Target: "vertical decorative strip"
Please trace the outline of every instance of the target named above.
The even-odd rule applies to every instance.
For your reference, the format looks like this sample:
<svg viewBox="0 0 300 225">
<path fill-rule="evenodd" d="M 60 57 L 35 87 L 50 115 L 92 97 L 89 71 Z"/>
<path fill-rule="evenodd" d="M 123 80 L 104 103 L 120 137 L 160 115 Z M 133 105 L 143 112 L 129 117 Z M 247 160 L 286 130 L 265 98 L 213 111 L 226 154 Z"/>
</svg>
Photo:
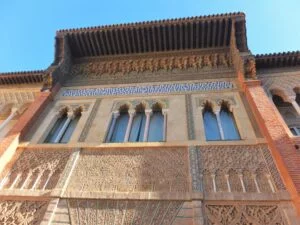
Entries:
<svg viewBox="0 0 300 225">
<path fill-rule="evenodd" d="M 286 190 L 286 188 L 279 173 L 277 168 L 275 164 L 272 156 L 270 152 L 270 151 L 267 146 L 261 146 L 259 147 L 261 151 L 261 152 L 266 163 L 267 166 L 268 164 L 268 170 L 269 170 L 272 177 L 275 185 L 278 191 L 279 190 Z"/>
<path fill-rule="evenodd" d="M 97 99 L 95 103 L 87 120 L 80 136 L 78 141 L 80 142 L 84 142 L 90 129 L 91 125 L 94 120 L 96 116 L 96 114 L 100 105 L 101 101 L 101 99 Z"/>
<path fill-rule="evenodd" d="M 200 177 L 200 167 L 201 167 L 199 163 L 200 151 L 196 146 L 190 146 L 189 149 L 190 167 L 190 171 L 192 179 L 192 187 L 193 191 L 200 192 L 204 191 L 203 190 Z"/>
<path fill-rule="evenodd" d="M 187 123 L 188 135 L 188 139 L 190 140 L 194 140 L 195 138 L 194 127 L 194 123 L 193 110 L 192 103 L 191 94 L 186 94 L 185 97 L 186 109 Z"/>
</svg>

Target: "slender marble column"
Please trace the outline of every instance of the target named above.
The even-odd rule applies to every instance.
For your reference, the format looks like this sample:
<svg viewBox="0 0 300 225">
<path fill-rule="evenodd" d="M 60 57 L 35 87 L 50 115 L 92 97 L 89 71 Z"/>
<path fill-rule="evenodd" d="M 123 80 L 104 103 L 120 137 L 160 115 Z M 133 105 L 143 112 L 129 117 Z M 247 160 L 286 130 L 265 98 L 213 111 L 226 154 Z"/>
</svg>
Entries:
<svg viewBox="0 0 300 225">
<path fill-rule="evenodd" d="M 298 117 L 300 116 L 300 107 L 294 98 L 293 100 L 292 98 L 291 103 L 297 113 Z"/>
<path fill-rule="evenodd" d="M 146 109 L 148 110 L 145 110 L 146 117 L 145 128 L 144 133 L 143 140 L 145 143 L 148 139 L 149 128 L 151 115 L 152 115 L 152 110 L 150 109 Z"/>
<path fill-rule="evenodd" d="M 28 172 L 27 176 L 20 189 L 21 189 L 21 190 L 25 188 L 28 181 L 33 173 L 31 171 L 29 172 Z"/>
<path fill-rule="evenodd" d="M 261 193 L 258 183 L 256 177 L 257 177 L 256 174 L 252 174 L 252 177 L 253 179 L 258 193 Z"/>
<path fill-rule="evenodd" d="M 21 177 L 21 173 L 18 173 L 16 177 L 13 182 L 9 188 L 9 189 L 13 189 L 16 184 L 20 178 Z"/>
<path fill-rule="evenodd" d="M 1 180 L 0 185 L 0 190 L 3 188 L 6 183 L 8 179 L 11 174 L 11 172 L 8 172 L 5 177 Z"/>
<path fill-rule="evenodd" d="M 54 143 L 59 143 L 59 142 L 61 139 L 67 128 L 69 124 L 73 118 L 74 117 L 74 113 L 72 112 L 70 112 L 69 114 L 68 112 L 67 119 L 62 127 L 59 132 L 54 141 Z"/>
<path fill-rule="evenodd" d="M 231 188 L 229 180 L 229 175 L 227 174 L 225 174 L 226 182 L 227 182 L 228 192 L 231 192 Z"/>
<path fill-rule="evenodd" d="M 211 175 L 213 183 L 213 189 L 215 193 L 217 191 L 215 178 L 215 174 L 213 174 Z"/>
<path fill-rule="evenodd" d="M 238 175 L 242 186 L 243 191 L 245 194 L 246 191 L 243 179 L 243 175 L 241 174 Z"/>
<path fill-rule="evenodd" d="M 43 174 L 43 172 L 40 172 L 40 173 L 36 179 L 31 189 L 32 190 L 34 190 L 38 184 Z"/>
<path fill-rule="evenodd" d="M 47 186 L 53 174 L 53 172 L 50 172 L 48 175 L 47 179 L 42 188 L 42 190 L 46 190 L 45 189 Z"/>
<path fill-rule="evenodd" d="M 266 174 L 267 179 L 271 189 L 273 193 L 275 193 L 275 189 L 273 184 L 271 180 L 271 175 L 270 174 Z"/>
<path fill-rule="evenodd" d="M 132 125 L 133 120 L 135 113 L 135 111 L 130 111 L 128 112 L 129 114 L 129 120 L 127 126 L 125 135 L 124 140 L 124 142 L 128 142 L 129 137 Z"/>
<path fill-rule="evenodd" d="M 166 141 L 166 136 L 167 132 L 166 134 L 167 130 L 167 110 L 162 110 L 163 115 L 164 117 L 163 132 L 163 141 Z"/>
<path fill-rule="evenodd" d="M 106 139 L 106 142 L 110 142 L 112 137 L 116 122 L 117 119 L 120 115 L 119 111 L 115 112 L 113 112 L 111 124 L 109 130 L 109 132 Z"/>
<path fill-rule="evenodd" d="M 217 108 L 219 109 L 214 110 L 214 112 L 216 115 L 218 126 L 220 132 L 221 140 L 224 140 L 224 132 L 221 124 L 220 113 L 221 108 Z"/>
<path fill-rule="evenodd" d="M 5 128 L 8 123 L 12 120 L 17 113 L 18 109 L 16 108 L 12 108 L 11 111 L 10 115 L 0 124 L 0 131 Z"/>
</svg>

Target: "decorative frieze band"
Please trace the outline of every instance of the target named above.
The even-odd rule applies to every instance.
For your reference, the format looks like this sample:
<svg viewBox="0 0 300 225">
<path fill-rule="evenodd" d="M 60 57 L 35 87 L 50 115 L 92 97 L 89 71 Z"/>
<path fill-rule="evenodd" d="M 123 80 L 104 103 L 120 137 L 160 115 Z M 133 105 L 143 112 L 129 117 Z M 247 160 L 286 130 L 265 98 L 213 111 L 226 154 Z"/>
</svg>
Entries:
<svg viewBox="0 0 300 225">
<path fill-rule="evenodd" d="M 67 97 L 94 96 L 106 96 L 129 95 L 141 95 L 162 94 L 181 93 L 202 91 L 206 91 L 221 90 L 230 89 L 234 88 L 234 84 L 229 81 L 213 81 L 211 82 L 205 82 L 183 83 L 169 83 L 165 84 L 145 85 L 134 86 L 120 87 L 113 87 L 78 89 L 68 89 L 63 91 L 62 96 Z"/>
<path fill-rule="evenodd" d="M 214 53 L 212 54 L 199 55 L 179 56 L 166 57 L 144 58 L 135 59 L 117 60 L 108 60 L 96 62 L 84 63 L 76 64 L 72 66 L 71 72 L 71 76 L 97 77 L 106 74 L 114 74 L 119 73 L 124 75 L 133 72 L 139 73 L 148 72 L 156 72 L 160 70 L 171 71 L 175 69 L 180 70 L 185 70 L 190 68 L 196 70 L 204 68 L 208 68 L 209 69 L 219 67 L 223 67 L 227 68 L 232 65 L 231 56 L 227 53 Z"/>
</svg>

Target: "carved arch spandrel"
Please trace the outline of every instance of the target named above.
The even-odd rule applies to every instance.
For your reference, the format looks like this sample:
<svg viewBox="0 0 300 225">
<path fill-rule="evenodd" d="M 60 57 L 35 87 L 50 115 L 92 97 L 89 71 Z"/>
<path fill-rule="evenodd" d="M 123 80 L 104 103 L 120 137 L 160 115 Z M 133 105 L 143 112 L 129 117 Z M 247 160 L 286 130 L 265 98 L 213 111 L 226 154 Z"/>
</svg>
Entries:
<svg viewBox="0 0 300 225">
<path fill-rule="evenodd" d="M 63 150 L 22 150 L 22 152 L 12 165 L 10 169 L 5 171 L 1 174 L 0 189 L 18 189 L 45 190 L 49 190 L 55 187 L 68 160 L 70 156 L 71 152 L 70 150 Z"/>
</svg>

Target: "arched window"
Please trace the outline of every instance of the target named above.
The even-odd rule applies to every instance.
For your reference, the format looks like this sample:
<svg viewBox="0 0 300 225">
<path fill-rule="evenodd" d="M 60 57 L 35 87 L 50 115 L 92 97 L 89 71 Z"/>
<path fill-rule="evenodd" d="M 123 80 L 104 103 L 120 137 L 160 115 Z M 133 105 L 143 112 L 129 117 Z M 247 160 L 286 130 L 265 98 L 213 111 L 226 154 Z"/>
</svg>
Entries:
<svg viewBox="0 0 300 225">
<path fill-rule="evenodd" d="M 148 136 L 148 141 L 151 142 L 158 142 L 163 141 L 164 137 L 164 116 L 163 116 L 161 107 L 157 104 L 153 106 L 153 111 L 150 120 Z"/>
<path fill-rule="evenodd" d="M 70 139 L 72 134 L 75 129 L 78 122 L 81 116 L 81 110 L 78 110 L 75 112 L 73 117 L 68 117 L 66 109 L 57 120 L 49 133 L 46 138 L 44 142 L 47 143 L 67 143 Z"/>
<path fill-rule="evenodd" d="M 146 120 L 145 110 L 143 106 L 141 105 L 139 105 L 136 110 L 135 116 L 134 116 L 133 120 L 130 134 L 129 138 L 129 142 L 141 142 L 144 140 L 144 136 Z"/>
<path fill-rule="evenodd" d="M 117 119 L 116 122 L 115 127 L 114 125 L 113 131 L 110 142 L 123 142 L 124 140 L 125 135 L 129 119 L 128 111 L 122 111 L 124 112 L 120 112 L 120 114 Z"/>
<path fill-rule="evenodd" d="M 212 106 L 207 103 L 204 108 L 203 113 L 203 119 L 205 131 L 206 140 L 208 141 L 221 140 L 221 137 L 219 128 L 216 115 L 214 113 L 212 110 Z"/>
<path fill-rule="evenodd" d="M 135 109 L 135 112 L 129 115 L 128 111 L 129 107 L 128 106 L 124 106 L 120 108 L 119 112 L 114 112 L 112 118 L 106 139 L 106 142 L 141 142 L 145 141 L 152 142 L 164 141 L 165 123 L 165 118 L 162 112 L 162 108 L 156 103 L 152 109 L 152 113 L 150 110 L 145 110 L 145 106 L 143 104 L 139 104 Z"/>
<path fill-rule="evenodd" d="M 227 105 L 226 104 L 222 104 L 220 114 L 220 119 L 222 128 L 224 135 L 224 140 L 239 140 L 240 138 L 239 132 L 238 132 L 234 118 L 232 112 L 230 112 Z"/>
</svg>

